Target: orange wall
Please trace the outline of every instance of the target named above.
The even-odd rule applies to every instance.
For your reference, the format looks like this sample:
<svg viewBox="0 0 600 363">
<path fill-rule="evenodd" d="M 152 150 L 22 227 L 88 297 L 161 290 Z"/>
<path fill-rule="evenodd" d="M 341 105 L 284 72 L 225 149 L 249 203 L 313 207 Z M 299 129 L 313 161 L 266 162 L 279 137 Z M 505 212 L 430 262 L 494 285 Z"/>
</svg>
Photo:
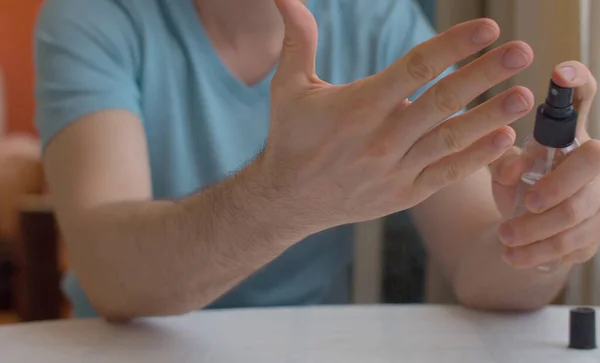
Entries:
<svg viewBox="0 0 600 363">
<path fill-rule="evenodd" d="M 4 77 L 6 97 L 6 126 L 7 132 L 22 132 L 35 133 L 33 120 L 34 114 L 34 93 L 33 89 L 34 81 L 33 58 L 33 31 L 37 12 L 43 0 L 0 0 L 0 66 Z"/>
</svg>

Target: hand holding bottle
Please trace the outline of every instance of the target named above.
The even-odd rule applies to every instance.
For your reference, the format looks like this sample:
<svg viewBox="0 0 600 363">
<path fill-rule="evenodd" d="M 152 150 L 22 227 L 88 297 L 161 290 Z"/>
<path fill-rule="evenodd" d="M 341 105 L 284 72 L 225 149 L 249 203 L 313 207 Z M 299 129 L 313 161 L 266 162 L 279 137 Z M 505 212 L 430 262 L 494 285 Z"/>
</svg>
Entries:
<svg viewBox="0 0 600 363">
<path fill-rule="evenodd" d="M 537 135 L 543 144 L 558 142 L 553 149 L 534 141 L 527 143 L 525 150 L 514 148 L 492 166 L 493 190 L 499 208 L 506 220 L 499 229 L 500 240 L 507 246 L 504 259 L 517 268 L 538 268 L 543 271 L 551 271 L 587 261 L 596 254 L 600 240 L 600 142 L 590 138 L 585 130 L 589 112 L 597 87 L 596 81 L 588 69 L 581 63 L 572 61 L 557 66 L 550 92 L 551 98 L 554 86 L 574 88 L 573 105 L 579 115 L 576 135 L 565 135 L 572 139 L 572 143 Z M 532 173 L 539 175 L 533 181 L 530 177 Z M 546 155 L 549 150 L 554 155 Z"/>
</svg>

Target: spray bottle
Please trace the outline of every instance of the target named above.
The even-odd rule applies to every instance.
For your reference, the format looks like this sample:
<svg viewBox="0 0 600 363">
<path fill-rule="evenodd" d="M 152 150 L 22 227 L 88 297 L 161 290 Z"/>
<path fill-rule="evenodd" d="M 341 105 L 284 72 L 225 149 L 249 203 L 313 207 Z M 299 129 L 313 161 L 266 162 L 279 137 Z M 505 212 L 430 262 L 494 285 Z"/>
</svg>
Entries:
<svg viewBox="0 0 600 363">
<path fill-rule="evenodd" d="M 524 202 L 524 197 L 528 189 L 543 177 L 552 171 L 565 159 L 568 154 L 581 145 L 576 138 L 576 130 L 578 114 L 573 105 L 573 89 L 561 87 L 551 81 L 545 103 L 539 106 L 537 111 L 533 135 L 526 138 L 522 150 L 522 156 L 527 166 L 521 177 L 516 196 L 514 215 L 516 217 L 521 216 L 528 212 Z M 562 263 L 561 259 L 536 267 L 540 272 L 552 272 L 559 268 Z"/>
</svg>

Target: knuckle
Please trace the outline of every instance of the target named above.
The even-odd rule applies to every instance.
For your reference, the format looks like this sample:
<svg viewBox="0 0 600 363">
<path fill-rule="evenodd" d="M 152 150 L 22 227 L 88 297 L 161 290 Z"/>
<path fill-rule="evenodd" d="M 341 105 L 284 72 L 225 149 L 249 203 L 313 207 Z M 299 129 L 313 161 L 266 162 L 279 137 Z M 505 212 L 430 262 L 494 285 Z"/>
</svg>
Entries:
<svg viewBox="0 0 600 363">
<path fill-rule="evenodd" d="M 370 117 L 375 118 L 379 118 L 377 113 L 379 100 L 369 96 L 365 96 L 363 97 L 356 97 L 351 100 L 352 104 L 350 107 L 346 106 L 347 110 L 346 114 L 348 119 L 355 119 L 360 120 L 362 125 L 364 125 L 366 119 L 368 120 Z M 343 104 L 340 108 L 344 107 Z"/>
<path fill-rule="evenodd" d="M 590 86 L 591 96 L 595 96 L 597 92 L 598 88 L 598 82 L 596 78 L 592 75 L 590 79 Z"/>
<path fill-rule="evenodd" d="M 576 251 L 572 253 L 568 256 L 569 260 L 575 263 L 583 263 L 591 259 L 596 255 L 597 249 L 586 249 L 584 250 Z"/>
<path fill-rule="evenodd" d="M 570 198 L 563 203 L 562 211 L 563 217 L 566 222 L 570 224 L 574 224 L 579 222 L 581 214 L 580 209 L 580 205 L 579 201 L 575 198 Z"/>
<path fill-rule="evenodd" d="M 370 138 L 365 146 L 366 148 L 365 152 L 366 156 L 369 160 L 376 159 L 385 159 L 394 154 L 398 147 L 397 137 L 395 131 L 395 125 L 390 122 L 386 122 L 376 133 L 374 137 Z"/>
<path fill-rule="evenodd" d="M 437 131 L 442 143 L 446 148 L 452 152 L 457 152 L 462 150 L 466 146 L 464 139 L 461 135 L 456 129 L 449 126 L 443 126 Z"/>
<path fill-rule="evenodd" d="M 444 81 L 440 81 L 432 89 L 434 106 L 438 111 L 444 114 L 452 114 L 460 110 L 464 107 L 463 103 L 460 97 L 448 83 Z"/>
<path fill-rule="evenodd" d="M 593 246 L 588 249 L 585 250 L 583 256 L 583 260 L 580 262 L 585 262 L 595 257 L 598 251 L 598 246 Z"/>
<path fill-rule="evenodd" d="M 591 139 L 584 144 L 584 149 L 589 151 L 581 154 L 585 159 L 585 163 L 590 163 L 594 165 L 600 165 L 600 159 L 599 157 L 600 153 L 600 140 Z"/>
<path fill-rule="evenodd" d="M 462 169 L 458 163 L 456 162 L 452 162 L 448 164 L 448 166 L 443 170 L 442 177 L 442 184 L 446 185 L 455 183 L 460 180 L 462 173 Z"/>
<path fill-rule="evenodd" d="M 415 80 L 419 82 L 425 83 L 434 78 L 435 78 L 436 74 L 434 68 L 430 62 L 423 54 L 416 50 L 413 50 L 407 55 L 406 66 L 407 73 Z"/>
<path fill-rule="evenodd" d="M 296 47 L 296 43 L 293 38 L 287 35 L 286 35 L 283 40 L 283 48 L 286 49 L 293 49 Z"/>
<path fill-rule="evenodd" d="M 561 256 L 567 252 L 568 250 L 569 242 L 569 238 L 564 234 L 562 234 L 557 236 L 552 239 L 549 246 L 550 246 L 552 253 L 555 256 Z"/>
<path fill-rule="evenodd" d="M 332 112 L 340 118 L 344 119 L 344 122 L 358 126 L 362 129 L 369 124 L 366 120 L 379 120 L 384 118 L 384 114 L 381 110 L 382 99 L 378 95 L 376 91 L 371 88 L 369 84 L 357 82 L 349 85 L 349 87 L 341 89 L 341 96 L 338 101 L 331 104 Z"/>
<path fill-rule="evenodd" d="M 591 93 L 590 96 L 594 96 L 597 92 L 598 86 L 598 82 L 596 78 L 592 72 L 584 65 L 580 63 L 580 66 L 584 68 L 586 71 L 588 80 L 587 80 L 589 92 Z"/>
<path fill-rule="evenodd" d="M 498 73 L 496 70 L 491 67 L 485 67 L 487 68 L 481 70 L 482 83 L 484 83 L 489 87 L 497 83 Z"/>
<path fill-rule="evenodd" d="M 373 158 L 383 158 L 390 155 L 393 149 L 391 137 L 387 137 L 372 143 L 367 152 L 368 157 Z"/>
</svg>

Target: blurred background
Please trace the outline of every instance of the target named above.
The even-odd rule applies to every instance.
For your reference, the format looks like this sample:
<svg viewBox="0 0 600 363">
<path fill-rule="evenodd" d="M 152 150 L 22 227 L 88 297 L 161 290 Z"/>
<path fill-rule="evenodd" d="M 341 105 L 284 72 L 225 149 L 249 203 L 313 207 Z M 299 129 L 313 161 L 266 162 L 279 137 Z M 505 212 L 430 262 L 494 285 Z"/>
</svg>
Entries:
<svg viewBox="0 0 600 363">
<path fill-rule="evenodd" d="M 68 265 L 47 193 L 40 161 L 40 152 L 33 121 L 35 107 L 32 38 L 37 13 L 44 0 L 0 0 L 0 324 L 17 322 L 66 318 L 69 314 L 69 305 L 60 292 L 60 278 Z M 534 91 L 538 104 L 545 95 L 552 67 L 559 62 L 575 59 L 586 63 L 595 75 L 600 74 L 600 40 L 593 35 L 600 34 L 600 22 L 591 19 L 600 19 L 600 0 L 417 0 L 436 29 L 442 31 L 459 22 L 479 17 L 491 17 L 500 24 L 502 31 L 501 42 L 514 39 L 527 40 L 537 55 L 532 68 L 481 96 L 480 102 L 506 88 L 518 84 L 526 86 Z M 454 303 L 453 298 L 444 281 L 427 262 L 427 257 L 414 230 L 410 226 L 410 221 L 398 216 L 391 216 L 382 220 L 357 226 L 356 262 L 352 272 L 354 279 L 354 299 L 356 303 Z M 600 304 L 600 258 L 576 270 L 557 304 Z M 519 142 L 531 131 L 533 119 L 531 114 L 515 125 Z M 590 130 L 593 137 L 600 138 L 600 110 L 595 106 L 590 119 Z"/>
</svg>

